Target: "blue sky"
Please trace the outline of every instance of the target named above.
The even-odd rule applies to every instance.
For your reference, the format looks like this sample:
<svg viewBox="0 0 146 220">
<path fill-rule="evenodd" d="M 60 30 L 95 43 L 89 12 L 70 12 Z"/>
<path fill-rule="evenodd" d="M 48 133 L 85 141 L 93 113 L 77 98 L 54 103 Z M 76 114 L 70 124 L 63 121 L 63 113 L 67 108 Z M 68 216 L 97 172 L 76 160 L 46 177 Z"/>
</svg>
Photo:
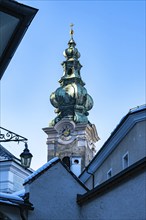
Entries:
<svg viewBox="0 0 146 220">
<path fill-rule="evenodd" d="M 1 126 L 2 126 L 29 139 L 28 143 L 30 150 L 33 155 L 32 168 L 36 169 L 47 161 L 47 154 L 46 135 L 41 129 L 47 127 L 49 123 L 55 116 L 54 109 L 49 100 L 49 95 L 59 87 L 58 81 L 61 77 L 63 72 L 61 64 L 65 59 L 62 53 L 66 49 L 69 38 L 70 23 L 74 23 L 74 39 L 81 54 L 80 63 L 84 66 L 81 70 L 82 79 L 86 83 L 85 87 L 94 100 L 94 107 L 89 113 L 88 117 L 90 122 L 95 124 L 101 140 L 96 145 L 98 150 L 102 146 L 121 119 L 128 112 L 130 108 L 141 105 L 145 103 L 145 1 L 70 1 L 40 1 L 20 0 L 19 2 L 39 9 L 39 11 L 29 27 L 1 81 Z M 23 149 L 23 144 L 8 143 L 5 147 L 18 157 Z"/>
</svg>

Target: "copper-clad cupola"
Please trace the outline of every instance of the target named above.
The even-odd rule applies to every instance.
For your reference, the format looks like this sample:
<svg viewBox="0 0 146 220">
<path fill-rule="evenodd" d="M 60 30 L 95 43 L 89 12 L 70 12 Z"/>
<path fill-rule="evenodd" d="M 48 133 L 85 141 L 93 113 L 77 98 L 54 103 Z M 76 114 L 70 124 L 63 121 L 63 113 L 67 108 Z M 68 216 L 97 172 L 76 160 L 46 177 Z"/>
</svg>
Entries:
<svg viewBox="0 0 146 220">
<path fill-rule="evenodd" d="M 68 43 L 68 47 L 63 53 L 63 54 L 67 60 L 62 63 L 63 69 L 63 75 L 59 81 L 60 85 L 60 86 L 56 91 L 51 94 L 50 99 L 52 105 L 56 108 L 55 111 L 57 113 L 57 117 L 50 123 L 50 126 L 53 126 L 62 119 L 64 118 L 68 118 L 72 120 L 76 123 L 88 123 L 88 112 L 93 106 L 93 101 L 92 97 L 88 94 L 86 88 L 84 87 L 85 83 L 82 80 L 80 72 L 82 66 L 79 61 L 80 55 L 77 48 L 76 49 L 76 44 L 73 38 L 73 30 L 71 25 L 70 35 L 71 35 L 70 39 Z"/>
</svg>

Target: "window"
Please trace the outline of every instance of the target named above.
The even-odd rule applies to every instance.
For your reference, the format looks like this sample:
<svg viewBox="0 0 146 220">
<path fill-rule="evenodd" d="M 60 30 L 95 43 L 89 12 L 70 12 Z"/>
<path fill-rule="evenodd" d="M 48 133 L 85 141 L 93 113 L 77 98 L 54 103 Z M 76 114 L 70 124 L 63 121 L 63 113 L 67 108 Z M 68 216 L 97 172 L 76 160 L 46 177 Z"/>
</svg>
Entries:
<svg viewBox="0 0 146 220">
<path fill-rule="evenodd" d="M 129 165 L 129 155 L 128 151 L 125 155 L 124 153 L 123 160 L 123 169 L 127 168 Z"/>
<path fill-rule="evenodd" d="M 112 167 L 107 173 L 107 179 L 111 178 L 112 176 Z"/>
<path fill-rule="evenodd" d="M 70 169 L 70 158 L 67 156 L 62 159 L 62 160 L 65 165 Z"/>
<path fill-rule="evenodd" d="M 79 164 L 79 160 L 77 159 L 75 159 L 74 162 L 74 164 Z"/>
<path fill-rule="evenodd" d="M 75 156 L 74 155 L 71 159 L 71 171 L 77 176 L 79 176 L 81 172 L 81 157 Z"/>
</svg>

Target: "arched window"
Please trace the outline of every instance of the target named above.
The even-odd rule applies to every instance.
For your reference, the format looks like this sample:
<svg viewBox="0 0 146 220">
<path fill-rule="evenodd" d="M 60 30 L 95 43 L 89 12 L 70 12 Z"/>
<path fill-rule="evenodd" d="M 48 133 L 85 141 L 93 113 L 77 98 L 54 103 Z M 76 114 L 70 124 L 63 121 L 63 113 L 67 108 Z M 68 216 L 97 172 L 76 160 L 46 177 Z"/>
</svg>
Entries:
<svg viewBox="0 0 146 220">
<path fill-rule="evenodd" d="M 72 73 L 72 68 L 69 68 L 68 71 L 68 75 L 71 75 Z"/>
<path fill-rule="evenodd" d="M 70 169 L 70 157 L 67 156 L 62 159 L 62 160 L 65 165 Z"/>
</svg>

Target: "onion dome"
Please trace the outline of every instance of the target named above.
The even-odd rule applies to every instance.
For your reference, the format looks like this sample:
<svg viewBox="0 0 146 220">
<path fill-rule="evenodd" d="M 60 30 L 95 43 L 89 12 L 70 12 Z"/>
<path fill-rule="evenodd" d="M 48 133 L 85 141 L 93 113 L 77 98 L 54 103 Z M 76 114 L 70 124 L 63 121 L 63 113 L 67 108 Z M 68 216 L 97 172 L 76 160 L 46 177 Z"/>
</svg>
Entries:
<svg viewBox="0 0 146 220">
<path fill-rule="evenodd" d="M 55 107 L 55 113 L 57 113 L 57 117 L 50 123 L 50 126 L 54 126 L 57 122 L 64 118 L 68 118 L 76 123 L 88 123 L 88 119 L 87 117 L 89 113 L 88 112 L 93 106 L 93 101 L 92 97 L 88 94 L 86 88 L 84 87 L 85 83 L 83 82 L 80 74 L 80 70 L 82 66 L 79 61 L 80 54 L 75 46 L 76 46 L 76 44 L 73 38 L 73 33 L 72 24 L 71 27 L 70 33 L 71 37 L 68 43 L 68 47 L 63 53 L 66 59 L 67 60 L 62 63 L 63 69 L 63 75 L 59 81 L 60 85 L 60 86 L 56 91 L 51 94 L 50 99 L 51 104 Z"/>
<path fill-rule="evenodd" d="M 80 58 L 80 53 L 79 53 L 77 48 L 75 48 L 76 44 L 73 38 L 72 37 L 68 43 L 69 46 L 70 47 L 66 49 L 63 53 L 64 57 L 68 60 L 78 60 L 76 59 Z"/>
<path fill-rule="evenodd" d="M 80 53 L 79 53 L 77 48 L 75 48 L 76 44 L 73 38 L 73 36 L 74 32 L 72 28 L 73 26 L 73 24 L 69 25 L 71 26 L 70 35 L 71 37 L 68 43 L 69 48 L 66 49 L 63 53 L 64 57 L 68 60 L 78 60 L 76 59 L 80 58 Z"/>
</svg>

